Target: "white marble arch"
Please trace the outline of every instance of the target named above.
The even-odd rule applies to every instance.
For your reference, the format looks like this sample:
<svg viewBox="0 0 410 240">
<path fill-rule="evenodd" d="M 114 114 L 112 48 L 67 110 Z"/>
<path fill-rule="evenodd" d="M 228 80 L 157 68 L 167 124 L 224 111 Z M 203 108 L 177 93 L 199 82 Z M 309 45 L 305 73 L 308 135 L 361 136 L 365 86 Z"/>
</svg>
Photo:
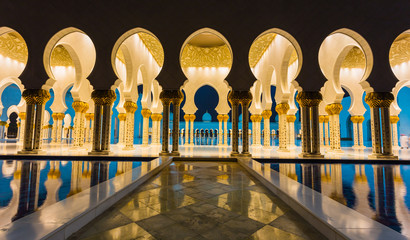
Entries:
<svg viewBox="0 0 410 240">
<path fill-rule="evenodd" d="M 19 108 L 15 105 L 11 105 L 7 110 L 7 115 L 8 119 L 10 119 L 10 115 L 14 112 L 18 115 L 20 112 Z M 17 120 L 18 122 L 18 117 Z"/>
<path fill-rule="evenodd" d="M 365 111 L 362 99 L 364 91 L 370 92 L 374 91 L 366 80 L 371 71 L 373 63 L 373 56 L 369 45 L 364 38 L 357 33 L 349 29 L 340 29 L 330 34 L 323 42 L 319 50 L 319 64 L 323 73 L 327 80 L 321 90 L 323 97 L 324 105 L 335 103 L 341 103 L 344 95 L 342 87 L 348 91 L 352 99 L 352 102 L 348 112 L 352 115 L 363 115 Z M 350 68 L 346 69 L 342 68 L 342 64 L 350 50 L 355 47 L 359 48 L 363 53 L 365 57 L 365 68 Z M 322 115 L 324 108 L 322 103 L 321 110 Z"/>
<path fill-rule="evenodd" d="M 263 111 L 261 99 L 262 93 L 261 81 L 260 80 L 256 80 L 253 85 L 250 89 L 251 95 L 252 93 L 252 101 L 249 110 L 252 115 L 256 115 L 256 114 L 260 115 L 262 112 Z"/>
<path fill-rule="evenodd" d="M 7 77 L 0 80 L 0 117 L 4 107 L 1 101 L 1 97 L 5 89 L 9 86 L 13 84 L 15 84 L 20 90 L 22 92 L 24 91 L 24 87 L 22 84 L 20 79 L 16 77 Z M 24 106 L 25 106 L 25 101 L 22 97 L 18 105 L 20 110 L 22 110 L 21 107 Z"/>
<path fill-rule="evenodd" d="M 138 85 L 143 85 L 143 91 L 141 101 L 142 109 L 150 109 L 151 105 L 151 94 L 154 80 L 161 70 L 160 64 L 156 62 L 149 50 L 140 38 L 138 33 L 143 33 L 148 34 L 156 38 L 154 34 L 143 28 L 135 28 L 126 32 L 119 38 L 114 46 L 112 57 L 112 62 L 113 68 L 117 76 L 123 83 L 123 89 L 121 93 L 124 95 L 124 102 L 129 101 L 136 102 L 138 99 L 138 90 L 137 92 Z M 121 50 L 123 54 L 125 63 L 121 62 L 116 56 L 119 50 Z M 115 84 L 119 87 L 119 82 Z"/>
<path fill-rule="evenodd" d="M 391 105 L 390 110 L 390 114 L 398 116 L 401 111 L 401 109 L 398 105 L 397 98 L 399 91 L 404 87 L 410 87 L 410 61 L 406 62 L 408 63 L 403 63 L 399 65 L 391 66 L 393 72 L 398 80 L 395 87 L 391 90 L 395 98 L 394 102 Z M 403 37 L 407 34 L 407 38 L 410 38 L 410 29 L 405 31 L 396 38 L 397 39 Z"/>
<path fill-rule="evenodd" d="M 44 65 L 47 73 L 50 78 L 46 81 L 42 88 L 46 90 L 53 88 L 54 94 L 54 101 L 51 107 L 53 112 L 64 112 L 68 109 L 65 103 L 65 94 L 68 88 L 72 86 L 71 94 L 72 94 L 74 101 L 90 102 L 92 90 L 94 89 L 87 78 L 93 69 L 96 57 L 96 53 L 91 39 L 82 31 L 76 28 L 70 27 L 58 32 L 52 37 L 46 46 L 44 53 Z M 63 46 L 69 54 L 73 62 L 74 67 L 56 66 L 51 66 L 50 60 L 53 50 L 59 45 Z"/>
<path fill-rule="evenodd" d="M 257 79 L 261 81 L 262 95 L 262 106 L 263 110 L 271 110 L 272 106 L 271 89 L 271 85 L 276 86 L 275 99 L 276 103 L 288 103 L 291 96 L 291 88 L 300 88 L 296 80 L 295 80 L 301 69 L 303 60 L 301 48 L 296 40 L 288 33 L 278 28 L 274 28 L 266 31 L 259 35 L 255 40 L 255 42 L 258 38 L 267 34 L 276 34 L 276 35 L 255 67 L 251 69 Z M 296 51 L 297 59 L 295 62 L 289 65 L 293 51 Z"/>
</svg>

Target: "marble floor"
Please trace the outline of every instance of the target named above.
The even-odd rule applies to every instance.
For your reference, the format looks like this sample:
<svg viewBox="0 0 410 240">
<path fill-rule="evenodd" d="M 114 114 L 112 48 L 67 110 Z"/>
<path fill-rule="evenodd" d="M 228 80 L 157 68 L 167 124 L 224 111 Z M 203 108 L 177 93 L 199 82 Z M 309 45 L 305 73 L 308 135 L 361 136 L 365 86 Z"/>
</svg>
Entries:
<svg viewBox="0 0 410 240">
<path fill-rule="evenodd" d="M 323 236 L 278 198 L 271 193 L 236 163 L 214 162 L 174 162 L 156 176 L 117 203 L 104 213 L 73 235 L 70 239 L 210 239 L 214 240 L 219 239 L 326 239 Z"/>
<path fill-rule="evenodd" d="M 231 146 L 223 147 L 202 145 L 188 146 L 180 145 L 179 150 L 182 157 L 215 157 L 220 158 L 229 157 L 231 152 Z M 87 143 L 83 148 L 75 148 L 70 144 L 43 143 L 43 147 L 44 153 L 41 155 L 56 156 L 87 156 L 89 151 L 91 150 L 91 144 Z M 119 156 L 124 157 L 128 156 L 133 157 L 158 157 L 158 154 L 161 150 L 161 146 L 157 145 L 151 145 L 146 147 L 141 145 L 134 145 L 135 149 L 131 150 L 122 150 L 124 146 L 117 144 L 111 144 L 111 156 Z M 300 147 L 293 148 L 288 152 L 277 152 L 278 146 L 272 146 L 268 148 L 251 146 L 250 151 L 253 158 L 276 158 L 295 159 L 299 158 L 298 154 L 302 151 Z M 332 153 L 323 148 L 322 153 L 327 159 L 368 159 L 367 155 L 371 154 L 371 148 L 368 148 L 360 150 L 355 150 L 350 147 L 343 147 L 341 153 Z M 15 155 L 23 146 L 19 143 L 0 143 L 0 154 L 5 155 Z M 410 149 L 405 149 L 401 150 L 395 150 L 393 154 L 404 160 L 410 160 Z M 172 148 L 170 145 L 169 147 L 170 151 Z"/>
</svg>

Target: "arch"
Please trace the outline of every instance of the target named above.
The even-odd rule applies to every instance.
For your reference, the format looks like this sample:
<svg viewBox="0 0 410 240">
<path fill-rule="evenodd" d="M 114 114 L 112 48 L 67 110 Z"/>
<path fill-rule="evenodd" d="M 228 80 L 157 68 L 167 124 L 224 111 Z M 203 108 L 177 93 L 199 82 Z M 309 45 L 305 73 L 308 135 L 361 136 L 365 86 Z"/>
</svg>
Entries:
<svg viewBox="0 0 410 240">
<path fill-rule="evenodd" d="M 350 65 L 356 65 L 365 70 L 358 76 L 350 75 L 349 77 L 342 80 L 359 84 L 365 91 L 370 92 L 374 91 L 366 80 L 370 74 L 373 66 L 373 55 L 370 47 L 366 40 L 360 35 L 352 30 L 346 28 L 342 28 L 335 31 L 328 35 L 321 45 L 319 51 L 319 63 L 322 73 L 327 79 L 327 81 L 322 89 L 322 93 L 329 104 L 330 103 L 339 103 L 343 97 L 343 92 L 341 88 L 341 74 L 342 66 L 348 54 L 357 55 L 354 50 L 358 47 L 359 53 L 363 54 L 364 62 L 364 66 L 361 66 L 360 57 L 355 56 L 351 59 L 356 60 Z"/>
<path fill-rule="evenodd" d="M 17 106 L 15 105 L 10 106 L 7 110 L 7 116 L 10 120 L 10 116 L 13 112 L 17 114 L 17 116 L 20 112 Z"/>
<path fill-rule="evenodd" d="M 389 55 L 389 62 L 392 70 L 396 78 L 400 81 L 410 81 L 410 54 L 408 50 L 410 46 L 410 29 L 408 29 L 397 36 L 397 37 L 393 42 L 390 48 Z"/>
<path fill-rule="evenodd" d="M 18 32 L 11 28 L 3 26 L 4 27 L 0 27 L 0 36 L 2 41 L 6 41 L 6 45 L 10 45 L 6 53 L 0 52 L 0 79 L 12 77 L 17 78 L 21 75 L 24 70 L 27 63 L 28 57 L 28 52 L 27 45 L 24 39 Z M 15 50 L 19 48 L 19 51 Z"/>
<path fill-rule="evenodd" d="M 6 77 L 8 78 L 1 79 L 0 82 L 0 116 L 4 107 L 2 102 L 1 99 L 3 93 L 6 88 L 13 84 L 15 84 L 19 89 L 21 93 L 24 91 L 24 87 L 22 84 L 20 79 L 16 77 Z M 24 105 L 25 101 L 22 97 L 18 105 Z"/>
</svg>

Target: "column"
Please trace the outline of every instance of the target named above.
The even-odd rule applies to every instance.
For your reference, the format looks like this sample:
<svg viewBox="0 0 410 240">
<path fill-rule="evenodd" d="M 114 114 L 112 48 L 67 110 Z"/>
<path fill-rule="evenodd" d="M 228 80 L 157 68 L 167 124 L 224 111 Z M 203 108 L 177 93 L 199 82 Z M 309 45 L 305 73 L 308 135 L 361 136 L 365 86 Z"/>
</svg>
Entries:
<svg viewBox="0 0 410 240">
<path fill-rule="evenodd" d="M 136 111 L 138 107 L 136 103 L 131 101 L 127 101 L 124 103 L 124 107 L 126 111 L 126 115 L 125 140 L 125 146 L 122 150 L 134 150 L 134 127 L 135 111 Z"/>
<path fill-rule="evenodd" d="M 228 125 L 229 115 L 225 114 L 224 116 L 223 114 L 223 120 L 224 128 L 223 133 L 224 137 L 224 141 L 223 145 L 227 147 L 228 145 Z"/>
<path fill-rule="evenodd" d="M 398 159 L 398 157 L 392 154 L 391 128 L 389 108 L 391 103 L 394 101 L 394 97 L 392 93 L 388 92 L 374 92 L 366 94 L 365 101 L 370 107 L 371 113 L 371 120 L 372 142 L 372 153 L 367 157 L 370 159 Z"/>
<path fill-rule="evenodd" d="M 288 104 L 289 103 L 281 103 L 276 105 L 275 109 L 279 116 L 279 147 L 278 151 L 283 152 L 288 152 L 289 150 L 287 147 L 287 121 L 286 116 L 287 118 L 287 113 L 290 108 Z"/>
<path fill-rule="evenodd" d="M 93 144 L 92 150 L 88 155 L 106 155 L 110 154 L 109 146 L 111 121 L 111 110 L 112 104 L 116 99 L 116 93 L 112 90 L 93 90 L 91 97 L 93 100 L 95 105 L 94 110 L 94 123 L 92 140 Z"/>
<path fill-rule="evenodd" d="M 186 114 L 184 115 L 185 125 L 185 144 L 183 145 L 187 146 L 191 144 L 189 142 L 190 130 L 190 114 Z"/>
<path fill-rule="evenodd" d="M 342 149 L 341 151 L 340 126 L 339 115 L 343 108 L 342 104 L 338 103 L 334 103 L 327 106 L 332 114 L 331 117 L 332 124 L 331 124 L 333 132 L 333 145 L 332 152 L 337 153 L 343 153 Z"/>
<path fill-rule="evenodd" d="M 58 126 L 57 128 L 58 124 L 58 115 L 60 114 L 56 113 L 53 113 L 52 115 L 53 121 L 52 136 L 51 136 L 52 138 L 52 142 L 55 143 L 57 142 L 57 132 Z"/>
<path fill-rule="evenodd" d="M 327 150 L 332 151 L 334 148 L 334 134 L 333 125 L 334 123 L 333 118 L 333 114 L 330 108 L 330 105 L 327 105 L 325 108 L 325 110 L 328 115 L 329 120 L 328 125 L 329 123 L 329 149 Z"/>
<path fill-rule="evenodd" d="M 249 107 L 250 103 L 252 100 L 252 95 L 250 91 L 241 91 L 240 93 L 239 91 L 240 97 L 240 102 L 242 106 L 242 133 L 243 131 L 242 138 L 242 153 L 239 155 L 243 156 L 250 157 L 251 155 L 249 151 Z"/>
<path fill-rule="evenodd" d="M 236 91 L 231 91 L 228 96 L 228 99 L 231 104 L 232 114 L 232 134 L 231 139 L 232 151 L 230 155 L 233 156 L 238 156 L 239 154 L 238 137 L 239 133 L 238 126 L 238 109 L 240 101 L 238 100 L 240 100 L 237 95 L 238 95 Z"/>
<path fill-rule="evenodd" d="M 222 127 L 224 115 L 218 114 L 217 117 L 218 122 L 219 122 L 218 139 L 218 146 L 222 146 L 223 144 L 223 125 Z"/>
<path fill-rule="evenodd" d="M 193 146 L 195 144 L 194 137 L 194 122 L 196 118 L 195 114 L 191 114 L 190 117 L 190 127 L 191 125 L 190 134 L 190 144 Z"/>
<path fill-rule="evenodd" d="M 85 116 L 86 121 L 85 122 L 85 142 L 88 143 L 91 141 L 89 140 L 93 138 L 89 137 L 91 136 L 91 129 L 90 120 L 91 122 L 93 118 L 93 114 L 91 113 L 86 113 Z"/>
<path fill-rule="evenodd" d="M 256 134 L 254 133 L 256 133 L 255 129 L 256 131 L 255 123 L 256 119 L 255 121 L 255 115 L 252 114 L 250 117 L 250 119 L 252 123 L 252 129 L 251 133 L 252 139 L 252 147 L 256 146 Z"/>
<path fill-rule="evenodd" d="M 42 124 L 43 120 L 44 104 L 50 99 L 50 95 L 48 91 L 41 89 L 27 89 L 23 92 L 22 96 L 26 101 L 26 116 L 27 118 L 24 131 L 24 136 L 23 149 L 17 153 L 22 154 L 36 154 L 40 152 L 41 146 L 41 140 L 40 142 Z"/>
<path fill-rule="evenodd" d="M 159 113 L 155 113 L 151 116 L 153 123 L 153 135 L 152 144 L 156 145 L 160 145 L 160 122 L 162 118 L 162 115 Z"/>
<path fill-rule="evenodd" d="M 148 109 L 142 109 L 141 113 L 143 117 L 143 133 L 142 146 L 148 146 L 149 140 L 149 119 L 151 115 L 151 111 Z"/>
<path fill-rule="evenodd" d="M 258 115 L 255 115 L 255 121 L 256 119 L 255 126 L 256 130 L 255 134 L 256 146 L 260 147 L 261 145 L 261 124 L 262 116 L 260 114 L 256 114 Z"/>
<path fill-rule="evenodd" d="M 63 131 L 63 122 L 65 115 L 64 113 L 58 113 L 58 120 L 57 129 L 57 133 L 56 138 L 57 136 L 56 142 L 57 142 L 61 143 L 62 141 L 63 135 L 62 137 Z"/>
<path fill-rule="evenodd" d="M 20 134 L 19 132 L 19 142 L 23 142 L 24 140 L 25 129 L 26 117 L 26 112 L 20 112 L 18 115 L 21 121 L 20 123 L 19 130 Z"/>
<path fill-rule="evenodd" d="M 126 113 L 120 113 L 118 114 L 119 122 L 119 139 L 118 144 L 122 145 L 125 144 L 125 135 L 126 137 L 125 131 L 126 117 Z"/>
<path fill-rule="evenodd" d="M 73 143 L 74 149 L 77 149 L 83 147 L 84 139 L 82 136 L 83 128 L 84 126 L 83 115 L 87 103 L 80 101 L 74 101 L 72 105 L 73 108 L 75 112 L 74 123 L 74 145 Z"/>
<path fill-rule="evenodd" d="M 325 139 L 324 143 L 325 147 L 329 147 L 329 116 L 324 116 L 324 125 Z"/>
<path fill-rule="evenodd" d="M 296 116 L 294 115 L 287 115 L 288 128 L 289 144 L 289 148 L 292 149 L 296 148 L 295 141 L 295 132 L 294 123 L 296 120 Z"/>
<path fill-rule="evenodd" d="M 262 116 L 264 119 L 264 148 L 270 148 L 270 118 L 272 114 L 272 111 L 270 110 L 265 110 L 262 112 Z"/>
<path fill-rule="evenodd" d="M 397 116 L 390 116 L 390 120 L 392 129 L 393 150 L 398 150 L 400 149 L 398 141 L 398 131 L 397 124 L 399 120 L 399 117 Z"/>
<path fill-rule="evenodd" d="M 359 149 L 359 140 L 358 125 L 358 121 L 357 116 L 351 116 L 350 120 L 352 121 L 353 127 L 353 140 L 354 142 L 353 149 Z"/>
<path fill-rule="evenodd" d="M 161 156 L 167 156 L 170 154 L 168 149 L 169 141 L 169 114 L 170 106 L 172 99 L 172 95 L 170 90 L 163 90 L 160 95 L 160 99 L 162 103 L 163 107 L 163 114 L 162 135 L 162 151 L 158 154 Z"/>
<path fill-rule="evenodd" d="M 301 107 L 302 123 L 302 152 L 300 155 L 301 157 L 310 158 L 321 158 L 325 157 L 320 153 L 319 122 L 319 115 L 318 106 L 322 99 L 322 95 L 318 92 L 307 92 L 303 91 L 299 92 L 296 98 L 297 101 Z"/>
<path fill-rule="evenodd" d="M 358 120 L 359 136 L 359 146 L 361 149 L 365 149 L 366 147 L 364 146 L 363 129 L 363 121 L 365 120 L 364 116 L 357 116 L 359 117 Z"/>
<path fill-rule="evenodd" d="M 172 95 L 173 95 L 172 101 L 173 107 L 173 122 L 172 141 L 172 156 L 179 156 L 180 154 L 178 149 L 179 143 L 179 133 L 180 109 L 180 105 L 183 100 L 184 96 L 180 90 L 175 90 Z"/>
<path fill-rule="evenodd" d="M 325 128 L 323 128 L 325 116 L 321 115 L 319 117 L 319 127 L 320 143 L 321 147 L 324 147 L 324 133 L 323 129 Z"/>
</svg>

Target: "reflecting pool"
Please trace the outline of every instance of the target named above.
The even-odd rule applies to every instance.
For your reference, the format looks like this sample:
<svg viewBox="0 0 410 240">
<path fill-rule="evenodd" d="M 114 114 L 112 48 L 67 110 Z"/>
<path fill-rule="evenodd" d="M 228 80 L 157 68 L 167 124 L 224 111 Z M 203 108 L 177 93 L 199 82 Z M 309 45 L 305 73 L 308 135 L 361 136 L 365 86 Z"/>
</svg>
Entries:
<svg viewBox="0 0 410 240">
<path fill-rule="evenodd" d="M 409 237 L 410 237 L 410 165 L 381 165 L 359 164 L 270 164 L 271 168 L 331 198 L 336 201 L 353 209 L 372 219 L 373 219 Z"/>
<path fill-rule="evenodd" d="M 34 161 L 12 160 L 0 160 L 0 226 L 10 223 L 35 211 L 40 210 L 55 203 L 93 186 L 139 166 L 141 166 L 142 162 L 120 162 L 98 161 Z"/>
</svg>

